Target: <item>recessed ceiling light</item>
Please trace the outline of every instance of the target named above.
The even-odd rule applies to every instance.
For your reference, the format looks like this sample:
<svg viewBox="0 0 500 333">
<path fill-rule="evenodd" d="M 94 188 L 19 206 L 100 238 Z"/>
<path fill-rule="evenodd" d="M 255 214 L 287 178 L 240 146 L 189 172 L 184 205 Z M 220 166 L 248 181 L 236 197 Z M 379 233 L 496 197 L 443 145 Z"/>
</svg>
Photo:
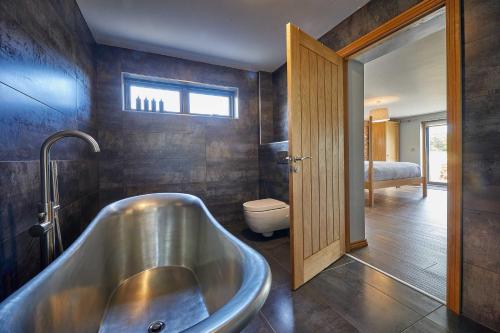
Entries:
<svg viewBox="0 0 500 333">
<path fill-rule="evenodd" d="M 366 107 L 377 106 L 385 105 L 393 103 L 398 101 L 401 99 L 397 96 L 377 96 L 379 97 L 365 98 L 364 102 L 364 106 Z"/>
</svg>

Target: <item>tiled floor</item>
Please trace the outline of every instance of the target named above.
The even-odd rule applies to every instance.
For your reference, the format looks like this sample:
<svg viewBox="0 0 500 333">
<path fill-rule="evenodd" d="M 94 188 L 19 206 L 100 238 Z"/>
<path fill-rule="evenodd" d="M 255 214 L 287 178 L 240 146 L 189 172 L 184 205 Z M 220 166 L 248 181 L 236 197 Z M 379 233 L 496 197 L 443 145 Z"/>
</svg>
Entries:
<svg viewBox="0 0 500 333">
<path fill-rule="evenodd" d="M 267 259 L 272 271 L 272 286 L 268 299 L 258 315 L 243 332 L 247 333 L 316 332 L 368 332 L 372 333 L 409 332 L 489 332 L 488 330 L 465 318 L 452 315 L 441 304 L 422 294 L 348 257 L 344 257 L 293 293 L 290 288 L 289 239 L 287 232 L 280 232 L 271 239 L 266 239 L 249 231 L 243 223 L 225 227 L 242 240 L 257 250 Z"/>
<path fill-rule="evenodd" d="M 409 186 L 398 188 L 381 189 L 376 191 L 374 207 L 365 207 L 365 224 L 368 246 L 353 252 L 352 255 L 412 285 L 441 300 L 446 300 L 446 278 L 447 216 L 447 194 L 446 190 L 429 187 L 427 198 L 422 198 L 421 187 Z"/>
</svg>

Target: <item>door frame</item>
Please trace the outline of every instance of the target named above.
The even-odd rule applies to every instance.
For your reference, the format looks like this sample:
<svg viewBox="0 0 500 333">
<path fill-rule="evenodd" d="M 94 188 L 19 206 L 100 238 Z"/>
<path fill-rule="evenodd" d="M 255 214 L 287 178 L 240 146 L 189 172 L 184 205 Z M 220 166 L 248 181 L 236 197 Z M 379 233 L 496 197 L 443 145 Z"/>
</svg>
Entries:
<svg viewBox="0 0 500 333">
<path fill-rule="evenodd" d="M 457 314 L 461 312 L 462 256 L 462 95 L 461 12 L 460 0 L 422 0 L 421 2 L 383 24 L 339 50 L 337 52 L 344 60 L 345 83 L 344 92 L 345 131 L 348 131 L 349 112 L 348 105 L 347 58 L 379 41 L 393 33 L 437 10 L 444 7 L 446 12 L 446 39 L 447 77 L 447 115 L 448 135 L 447 139 L 448 151 L 447 244 L 447 289 L 446 304 L 449 310 Z M 367 245 L 366 240 L 362 240 L 354 243 L 350 243 L 349 218 L 349 171 L 348 144 L 349 140 L 345 140 L 345 159 L 345 181 L 346 185 L 345 202 L 346 217 L 345 222 L 346 252 Z M 345 137 L 349 137 L 349 133 L 345 133 Z"/>
</svg>

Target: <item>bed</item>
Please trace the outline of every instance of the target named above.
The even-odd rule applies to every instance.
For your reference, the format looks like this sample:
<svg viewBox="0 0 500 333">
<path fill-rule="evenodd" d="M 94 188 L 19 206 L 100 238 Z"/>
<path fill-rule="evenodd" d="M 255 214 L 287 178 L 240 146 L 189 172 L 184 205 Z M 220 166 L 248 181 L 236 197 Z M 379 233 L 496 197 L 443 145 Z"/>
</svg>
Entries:
<svg viewBox="0 0 500 333">
<path fill-rule="evenodd" d="M 377 161 L 373 161 L 373 120 L 370 116 L 368 134 L 368 161 L 365 161 L 364 170 L 364 188 L 368 190 L 369 194 L 368 206 L 374 207 L 374 193 L 376 189 L 392 187 L 398 187 L 406 185 L 413 185 L 422 186 L 423 197 L 427 197 L 426 162 L 425 144 L 422 144 L 422 151 L 423 157 L 422 162 L 422 168 L 417 164 L 409 162 Z M 425 128 L 422 127 L 423 143 L 425 142 Z"/>
<path fill-rule="evenodd" d="M 408 162 L 397 162 L 377 161 L 373 161 L 373 180 L 377 181 L 392 180 L 402 179 L 415 178 L 421 177 L 421 169 L 419 165 L 414 163 Z M 369 180 L 368 179 L 369 169 L 369 161 L 365 161 L 365 165 L 364 169 L 365 173 L 365 181 Z"/>
</svg>

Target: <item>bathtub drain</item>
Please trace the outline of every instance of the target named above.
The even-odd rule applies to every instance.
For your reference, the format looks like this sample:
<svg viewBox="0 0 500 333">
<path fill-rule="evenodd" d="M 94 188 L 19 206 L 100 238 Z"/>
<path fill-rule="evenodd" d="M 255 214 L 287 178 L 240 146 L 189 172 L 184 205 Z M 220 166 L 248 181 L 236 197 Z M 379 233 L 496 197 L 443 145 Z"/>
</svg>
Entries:
<svg viewBox="0 0 500 333">
<path fill-rule="evenodd" d="M 148 328 L 148 333 L 157 333 L 163 331 L 163 330 L 165 327 L 166 326 L 164 322 L 159 320 L 151 323 Z"/>
</svg>

